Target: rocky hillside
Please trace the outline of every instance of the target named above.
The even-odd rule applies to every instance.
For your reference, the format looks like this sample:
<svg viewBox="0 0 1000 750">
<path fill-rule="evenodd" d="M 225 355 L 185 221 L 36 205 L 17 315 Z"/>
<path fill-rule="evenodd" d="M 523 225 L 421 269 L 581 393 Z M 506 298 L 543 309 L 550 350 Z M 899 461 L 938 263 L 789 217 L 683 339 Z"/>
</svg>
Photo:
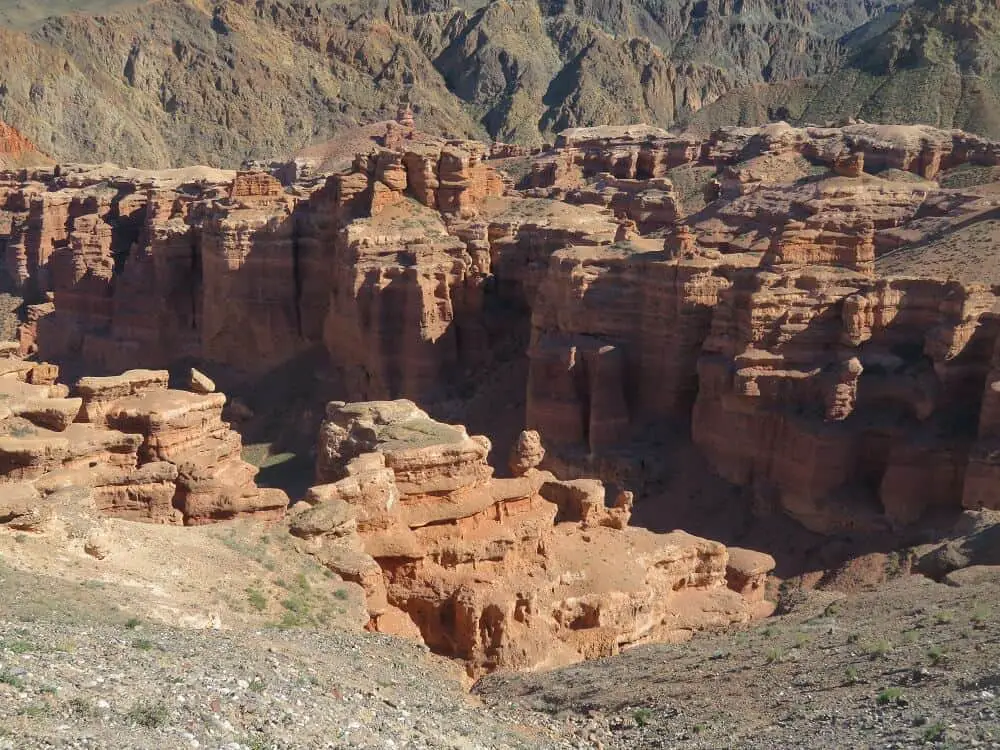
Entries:
<svg viewBox="0 0 1000 750">
<path fill-rule="evenodd" d="M 410 100 L 423 129 L 538 144 L 567 126 L 646 121 L 666 126 L 738 86 L 814 75 L 832 69 L 842 56 L 836 39 L 889 6 L 885 0 L 815 4 L 800 0 L 706 3 L 639 1 L 570 3 L 538 0 L 469 1 L 456 5 L 428 0 L 385 0 L 381 2 L 278 0 L 265 6 L 240 0 L 119 2 L 111 0 L 72 5 L 52 0 L 27 7 L 9 0 L 0 4 L 0 116 L 61 161 L 116 161 L 149 168 L 195 163 L 234 167 L 246 159 L 288 154 L 352 127 L 392 117 L 402 99 Z"/>
<path fill-rule="evenodd" d="M 978 0 L 920 0 L 904 12 L 890 14 L 844 38 L 845 45 L 851 50 L 843 66 L 829 75 L 772 86 L 757 86 L 729 94 L 692 118 L 690 124 L 705 131 L 722 124 L 759 124 L 774 118 L 816 123 L 854 117 L 873 122 L 924 123 L 947 128 L 960 128 L 995 137 L 1000 136 L 1000 89 L 995 82 L 1000 66 L 1000 13 L 995 3 Z"/>
</svg>

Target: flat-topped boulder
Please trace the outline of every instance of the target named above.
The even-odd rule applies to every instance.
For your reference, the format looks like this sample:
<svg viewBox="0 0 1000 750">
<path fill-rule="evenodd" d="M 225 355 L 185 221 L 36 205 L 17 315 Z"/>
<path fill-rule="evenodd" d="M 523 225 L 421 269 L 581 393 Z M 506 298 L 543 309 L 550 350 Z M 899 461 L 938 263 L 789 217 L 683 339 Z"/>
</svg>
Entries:
<svg viewBox="0 0 1000 750">
<path fill-rule="evenodd" d="M 462 426 L 445 425 L 432 419 L 411 401 L 400 400 L 392 402 L 366 402 L 347 404 L 332 402 L 328 406 L 320 437 L 317 479 L 322 482 L 337 479 L 345 470 L 345 461 L 363 454 L 377 452 L 384 455 L 386 467 L 392 470 L 401 492 L 408 496 L 427 494 L 436 495 L 484 484 L 492 476 L 493 470 L 485 461 L 491 446 L 484 436 L 469 437 Z"/>
<path fill-rule="evenodd" d="M 115 376 L 93 377 L 83 377 L 76 383 L 75 390 L 83 398 L 84 420 L 93 423 L 100 423 L 113 402 L 127 397 L 141 395 L 148 392 L 167 389 L 169 380 L 169 371 L 163 370 L 134 369 Z"/>
</svg>

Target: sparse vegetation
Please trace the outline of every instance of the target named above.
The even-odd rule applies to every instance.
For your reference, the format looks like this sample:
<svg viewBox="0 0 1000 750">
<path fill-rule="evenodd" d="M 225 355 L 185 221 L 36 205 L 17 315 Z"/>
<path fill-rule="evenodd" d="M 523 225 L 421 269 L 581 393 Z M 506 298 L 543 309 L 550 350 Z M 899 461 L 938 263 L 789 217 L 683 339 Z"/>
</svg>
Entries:
<svg viewBox="0 0 1000 750">
<path fill-rule="evenodd" d="M 151 729 L 160 728 L 168 723 L 170 714 L 166 704 L 161 701 L 141 701 L 135 704 L 123 717 L 127 723 Z"/>
<path fill-rule="evenodd" d="M 228 534 L 218 536 L 221 542 L 235 552 L 256 562 L 267 570 L 273 571 L 277 567 L 275 562 L 268 553 L 268 542 L 264 541 L 268 537 L 261 537 L 255 544 L 239 538 L 234 530 L 230 529 Z"/>
<path fill-rule="evenodd" d="M 941 610 L 934 614 L 934 619 L 937 624 L 944 624 L 951 623 L 955 617 L 954 611 L 950 610 Z"/>
<path fill-rule="evenodd" d="M 927 655 L 932 665 L 936 666 L 946 659 L 946 654 L 942 647 L 935 645 L 928 648 Z"/>
<path fill-rule="evenodd" d="M 0 683 L 5 684 L 18 690 L 23 689 L 25 684 L 22 678 L 9 671 L 0 671 Z"/>
<path fill-rule="evenodd" d="M 846 683 L 849 685 L 853 685 L 859 683 L 859 674 L 857 668 L 850 666 L 845 669 L 845 673 Z"/>
<path fill-rule="evenodd" d="M 970 620 L 975 626 L 980 627 L 984 626 L 992 617 L 992 608 L 987 604 L 983 602 L 977 602 L 974 607 Z"/>
<path fill-rule="evenodd" d="M 941 722 L 935 722 L 935 723 L 927 727 L 922 734 L 922 738 L 925 743 L 937 742 L 945 738 L 946 728 L 945 724 Z"/>
<path fill-rule="evenodd" d="M 36 648 L 30 641 L 23 639 L 18 638 L 9 640 L 0 641 L 0 651 L 7 651 L 16 654 L 24 654 L 32 651 Z"/>
<path fill-rule="evenodd" d="M 151 640 L 143 638 L 138 638 L 131 643 L 132 647 L 139 650 L 146 651 L 153 649 L 154 644 Z"/>
<path fill-rule="evenodd" d="M 252 607 L 259 612 L 263 612 L 267 607 L 267 597 L 258 589 L 250 587 L 246 590 L 247 600 L 251 607 Z"/>
<path fill-rule="evenodd" d="M 903 571 L 903 565 L 906 558 L 906 552 L 895 550 L 886 555 L 885 570 L 886 577 L 890 579 L 895 578 L 901 575 Z"/>
<path fill-rule="evenodd" d="M 767 664 L 777 663 L 783 661 L 785 653 L 781 648 L 773 647 L 766 652 L 765 659 Z"/>
<path fill-rule="evenodd" d="M 255 735 L 244 738 L 240 743 L 249 750 L 276 750 L 277 746 L 274 741 L 266 737 Z"/>
<path fill-rule="evenodd" d="M 898 703 L 903 696 L 902 688 L 898 687 L 891 687 L 883 689 L 877 696 L 876 701 L 879 705 L 888 705 L 892 703 Z"/>
<path fill-rule="evenodd" d="M 133 630 L 137 628 L 141 625 L 141 620 L 135 617 L 131 617 L 125 622 L 124 626 L 126 629 Z"/>
<path fill-rule="evenodd" d="M 891 652 L 893 647 L 891 642 L 886 639 L 878 639 L 865 644 L 862 651 L 867 655 L 873 658 L 880 658 L 884 657 Z"/>
<path fill-rule="evenodd" d="M 20 708 L 17 712 L 19 715 L 34 719 L 36 719 L 48 716 L 52 713 L 52 707 L 47 703 L 36 703 Z"/>
<path fill-rule="evenodd" d="M 650 709 L 646 708 L 637 708 L 633 713 L 633 718 L 636 724 L 640 727 L 644 727 L 650 724 L 652 717 L 652 713 Z"/>
<path fill-rule="evenodd" d="M 97 712 L 90 700 L 82 696 L 75 696 L 67 701 L 67 706 L 72 714 L 79 717 L 90 717 L 95 716 Z"/>
</svg>

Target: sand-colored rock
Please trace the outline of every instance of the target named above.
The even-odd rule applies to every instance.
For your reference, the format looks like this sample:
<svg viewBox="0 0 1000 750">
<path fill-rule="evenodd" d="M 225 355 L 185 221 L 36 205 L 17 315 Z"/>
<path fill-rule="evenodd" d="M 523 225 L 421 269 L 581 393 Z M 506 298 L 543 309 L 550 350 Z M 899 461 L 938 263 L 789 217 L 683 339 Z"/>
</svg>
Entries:
<svg viewBox="0 0 1000 750">
<path fill-rule="evenodd" d="M 189 375 L 189 388 L 194 392 L 204 395 L 215 392 L 216 388 L 214 381 L 210 379 L 207 375 L 196 369 L 192 368 Z"/>
<path fill-rule="evenodd" d="M 156 523 L 204 523 L 251 514 L 263 519 L 279 519 L 288 503 L 283 491 L 258 489 L 253 480 L 258 470 L 240 459 L 241 440 L 220 417 L 226 398 L 221 394 L 198 394 L 168 389 L 166 371 L 133 370 L 119 376 L 82 378 L 75 387 L 79 396 L 69 397 L 62 385 L 38 385 L 11 378 L 0 378 L 0 486 L 3 490 L 0 517 L 21 525 L 38 525 L 50 498 L 67 491 L 85 491 L 87 504 L 100 514 Z"/>
<path fill-rule="evenodd" d="M 0 187 L 0 234 L 7 238 L 6 268 L 16 287 L 39 293 L 19 331 L 20 351 L 106 374 L 140 363 L 154 367 L 203 361 L 207 370 L 252 381 L 287 366 L 353 400 L 411 398 L 422 404 L 452 404 L 512 373 L 511 363 L 528 356 L 525 419 L 506 432 L 534 428 L 547 449 L 546 466 L 572 468 L 574 477 L 629 455 L 631 441 L 669 429 L 670 436 L 690 434 L 719 476 L 752 489 L 758 507 L 782 509 L 817 530 L 909 524 L 941 508 L 990 507 L 994 484 L 989 431 L 979 435 L 970 424 L 991 424 L 995 279 L 986 278 L 992 244 L 974 234 L 995 220 L 993 187 L 943 188 L 934 177 L 973 174 L 1000 161 L 1000 145 L 970 134 L 918 126 L 878 126 L 855 122 L 838 127 L 792 127 L 784 123 L 679 136 L 647 125 L 570 129 L 549 150 L 530 155 L 524 193 L 515 192 L 484 144 L 428 136 L 397 122 L 349 140 L 332 175 L 300 170 L 298 162 L 235 172 L 199 169 L 152 173 L 102 166 L 7 176 Z M 903 272 L 912 253 L 935 254 L 949 274 Z M 244 486 L 246 469 L 229 467 L 234 476 L 190 478 L 202 499 L 219 482 Z M 102 420 L 105 396 L 82 394 L 85 419 Z M 962 252 L 939 248 L 954 234 Z M 19 362 L 2 376 L 25 379 Z M 971 244 L 983 260 L 963 262 Z M 602 476 L 625 480 L 609 465 Z M 520 381 L 500 390 L 521 391 Z"/>
<path fill-rule="evenodd" d="M 520 434 L 510 453 L 509 467 L 514 476 L 522 476 L 530 470 L 538 467 L 543 461 L 545 454 L 545 450 L 538 432 L 534 430 L 524 430 Z"/>
</svg>

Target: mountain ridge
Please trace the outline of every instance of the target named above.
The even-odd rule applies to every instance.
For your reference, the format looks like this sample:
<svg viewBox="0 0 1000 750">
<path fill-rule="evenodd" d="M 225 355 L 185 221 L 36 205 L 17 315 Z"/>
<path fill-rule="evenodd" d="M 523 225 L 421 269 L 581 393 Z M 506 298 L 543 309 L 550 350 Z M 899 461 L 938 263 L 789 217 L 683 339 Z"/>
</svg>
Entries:
<svg viewBox="0 0 1000 750">
<path fill-rule="evenodd" d="M 0 3 L 0 50 L 0 116 L 60 161 L 118 161 L 155 169 L 195 162 L 232 168 L 247 160 L 282 157 L 353 127 L 391 118 L 402 101 L 410 101 L 423 130 L 458 136 L 488 137 L 538 146 L 568 126 L 645 121 L 666 127 L 732 90 L 749 85 L 816 75 L 836 66 L 842 53 L 836 40 L 856 23 L 891 6 L 886 0 L 816 4 L 797 0 L 730 0 L 717 4 L 639 0 L 560 2 L 556 0 L 495 0 L 447 4 L 430 0 L 386 0 L 369 6 L 349 0 L 275 0 L 266 5 L 237 0 L 150 0 L 144 3 L 92 2 L 70 14 L 59 0 L 48 1 L 15 17 L 12 2 Z"/>
</svg>

